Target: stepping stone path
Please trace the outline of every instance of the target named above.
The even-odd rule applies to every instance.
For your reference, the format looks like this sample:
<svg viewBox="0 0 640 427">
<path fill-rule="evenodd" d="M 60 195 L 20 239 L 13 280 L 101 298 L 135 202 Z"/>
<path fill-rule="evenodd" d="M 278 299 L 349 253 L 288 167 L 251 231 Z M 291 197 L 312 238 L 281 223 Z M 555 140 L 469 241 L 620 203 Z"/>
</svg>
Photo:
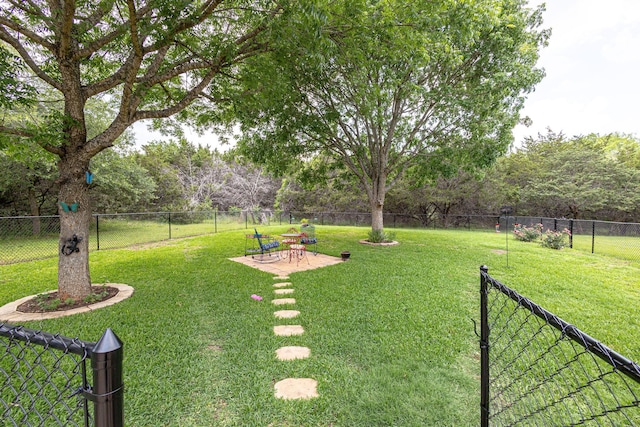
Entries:
<svg viewBox="0 0 640 427">
<path fill-rule="evenodd" d="M 274 331 L 275 335 L 280 336 L 285 336 L 302 335 L 304 332 L 304 328 L 300 325 L 281 325 L 277 326 L 274 326 Z"/>
<path fill-rule="evenodd" d="M 281 283 L 276 283 L 273 285 L 275 288 L 279 288 L 291 286 L 293 284 L 290 282 L 279 282 Z"/>
<path fill-rule="evenodd" d="M 273 313 L 276 318 L 282 319 L 289 318 L 293 318 L 297 317 L 300 313 L 299 311 L 295 310 L 280 310 Z"/>
<path fill-rule="evenodd" d="M 282 347 L 276 350 L 277 359 L 283 361 L 289 360 L 304 359 L 310 357 L 310 349 L 306 347 L 296 346 L 288 346 L 286 347 Z"/>
<path fill-rule="evenodd" d="M 274 394 L 276 398 L 288 400 L 291 399 L 311 399 L 319 396 L 317 389 L 317 381 L 310 378 L 288 378 L 277 382 L 274 386 Z M 309 357 L 311 352 L 310 348 L 299 346 L 285 346 L 276 350 L 276 356 L 279 361 L 287 361 L 305 359 Z M 304 328 L 300 325 L 278 325 L 273 327 L 275 336 L 291 336 L 304 334 Z M 282 276 L 278 276 L 274 278 L 277 282 L 274 285 L 274 295 L 284 295 L 294 293 L 294 289 L 289 287 L 293 283 L 284 281 L 290 278 Z M 301 313 L 296 310 L 279 310 L 274 312 L 274 316 L 278 319 L 289 319 L 297 317 Z M 294 305 L 297 301 L 293 298 L 277 298 L 272 300 L 272 305 Z"/>
<path fill-rule="evenodd" d="M 275 397 L 283 399 L 308 399 L 318 397 L 317 388 L 317 381 L 309 378 L 289 378 L 275 383 Z"/>
<path fill-rule="evenodd" d="M 277 305 L 295 304 L 296 302 L 297 301 L 293 298 L 283 298 L 281 299 L 276 299 L 272 300 L 272 304 Z"/>
</svg>

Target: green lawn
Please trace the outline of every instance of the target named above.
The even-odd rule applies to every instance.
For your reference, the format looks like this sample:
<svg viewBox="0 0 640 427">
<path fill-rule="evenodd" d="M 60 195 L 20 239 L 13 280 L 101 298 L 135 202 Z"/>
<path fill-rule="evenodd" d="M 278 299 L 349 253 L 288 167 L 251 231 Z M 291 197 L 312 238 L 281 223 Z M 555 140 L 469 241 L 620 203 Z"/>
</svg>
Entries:
<svg viewBox="0 0 640 427">
<path fill-rule="evenodd" d="M 396 229 L 397 247 L 370 247 L 356 243 L 367 235 L 367 228 L 317 226 L 320 252 L 338 256 L 343 249 L 352 252 L 349 262 L 291 275 L 300 317 L 288 321 L 273 318 L 273 276 L 228 260 L 243 253 L 245 230 L 167 242 L 160 246 L 93 252 L 91 256 L 93 283 L 126 283 L 136 288 L 133 298 L 88 314 L 26 324 L 31 327 L 91 341 L 96 341 L 108 326 L 125 342 L 125 406 L 127 426 L 470 426 L 479 424 L 479 350 L 471 319 L 479 319 L 479 265 L 487 264 L 491 275 L 628 357 L 640 361 L 640 284 L 640 271 L 638 263 L 572 250 L 555 251 L 532 244 L 509 240 L 508 267 L 504 235 L 485 232 Z M 56 287 L 56 259 L 0 267 L 0 304 Z M 320 398 L 308 401 L 283 401 L 273 398 L 273 383 L 288 377 L 312 377 L 318 381 Z M 284 345 L 303 345 L 311 348 L 312 356 L 304 361 L 277 362 L 274 350 Z M 297 337 L 275 337 L 272 331 L 274 324 L 303 324 L 306 333 Z M 284 232 L 288 226 L 261 227 L 260 232 Z M 249 297 L 254 293 L 266 297 L 259 303 Z"/>
<path fill-rule="evenodd" d="M 593 244 L 593 252 L 596 254 L 604 254 L 618 258 L 625 259 L 631 261 L 640 262 L 640 237 L 612 236 L 602 236 L 596 235 L 594 241 L 590 235 L 573 235 L 573 249 L 591 253 Z"/>
<path fill-rule="evenodd" d="M 244 229 L 252 226 L 237 216 L 222 214 L 218 214 L 215 220 L 211 218 L 191 218 L 186 214 L 174 214 L 170 225 L 165 214 L 160 218 L 153 219 L 145 215 L 100 216 L 97 228 L 95 218 L 91 222 L 89 241 L 90 251 L 104 250 L 124 247 L 173 239 Z M 6 234 L 3 239 L 0 235 L 0 265 L 5 264 L 48 258 L 57 256 L 59 236 L 55 233 L 50 233 L 37 236 L 25 235 L 21 237 Z"/>
</svg>

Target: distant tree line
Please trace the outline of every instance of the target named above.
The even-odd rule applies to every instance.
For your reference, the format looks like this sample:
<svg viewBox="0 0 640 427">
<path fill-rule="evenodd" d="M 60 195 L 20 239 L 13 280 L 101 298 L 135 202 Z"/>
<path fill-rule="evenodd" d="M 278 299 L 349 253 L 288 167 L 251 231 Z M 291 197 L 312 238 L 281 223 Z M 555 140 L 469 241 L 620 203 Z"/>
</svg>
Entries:
<svg viewBox="0 0 640 427">
<path fill-rule="evenodd" d="M 640 222 L 640 140 L 633 136 L 617 134 L 570 137 L 550 131 L 545 135 L 527 139 L 521 147 L 502 157 L 491 168 L 480 171 L 455 171 L 435 179 L 425 177 L 417 170 L 410 170 L 389 193 L 384 211 L 413 215 L 427 221 L 435 217 L 461 214 L 496 215 L 502 206 L 511 206 L 517 215 L 524 215 Z M 342 166 L 319 156 L 302 163 L 295 173 L 282 177 L 273 177 L 260 165 L 251 163 L 232 150 L 225 153 L 179 140 L 153 142 L 136 151 L 124 142 L 115 150 L 104 151 L 92 160 L 91 171 L 94 175 L 90 190 L 95 213 L 203 210 L 216 208 L 220 210 L 256 210 L 369 212 L 369 201 L 352 175 Z M 0 214 L 4 216 L 57 214 L 57 188 L 54 159 L 46 156 L 30 160 L 27 168 L 20 154 L 0 151 Z"/>
<path fill-rule="evenodd" d="M 235 208 L 244 209 L 269 209 L 273 207 L 279 180 L 265 174 L 261 167 L 245 162 L 239 156 L 225 155 L 206 147 L 196 146 L 184 140 L 151 142 L 138 151 L 125 144 L 119 145 L 116 149 L 102 152 L 92 160 L 90 170 L 93 175 L 90 191 L 93 213 L 109 213 L 198 210 L 217 208 L 223 210 Z M 0 151 L 0 167 L 12 173 L 3 174 L 0 183 L 0 213 L 4 216 L 29 215 L 57 215 L 57 194 L 53 159 L 31 165 L 27 172 L 21 165 L 21 160 Z"/>
<path fill-rule="evenodd" d="M 562 134 L 549 131 L 544 135 L 526 139 L 521 147 L 500 158 L 488 169 L 471 171 L 459 170 L 434 179 L 426 177 L 417 170 L 410 170 L 389 194 L 385 204 L 385 212 L 412 214 L 429 224 L 433 218 L 451 215 L 498 215 L 503 206 L 510 206 L 517 215 L 544 216 L 631 222 L 640 222 L 640 141 L 635 136 L 619 134 L 577 136 L 569 138 Z M 285 210 L 318 211 L 327 210 L 367 212 L 367 198 L 359 192 L 356 184 L 338 167 L 332 168 L 319 158 L 302 167 L 297 175 L 284 181 L 278 193 L 277 203 Z"/>
</svg>

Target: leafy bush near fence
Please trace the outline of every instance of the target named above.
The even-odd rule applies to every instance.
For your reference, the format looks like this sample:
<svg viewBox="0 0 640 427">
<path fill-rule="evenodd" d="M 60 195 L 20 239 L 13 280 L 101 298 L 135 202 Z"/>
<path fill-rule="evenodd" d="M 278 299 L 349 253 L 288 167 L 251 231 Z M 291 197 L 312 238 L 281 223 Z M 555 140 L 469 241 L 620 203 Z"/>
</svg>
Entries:
<svg viewBox="0 0 640 427">
<path fill-rule="evenodd" d="M 549 229 L 544 232 L 543 225 L 540 223 L 530 227 L 519 224 L 514 224 L 514 236 L 516 240 L 527 242 L 539 241 L 542 246 L 548 248 L 559 250 L 570 245 L 568 237 L 572 234 L 566 227 L 562 231 L 558 231 Z"/>
<path fill-rule="evenodd" d="M 535 226 L 529 227 L 519 224 L 514 224 L 514 235 L 517 240 L 525 242 L 530 242 L 538 240 L 542 235 L 543 224 L 536 224 Z"/>
<path fill-rule="evenodd" d="M 565 228 L 561 231 L 547 230 L 542 237 L 541 244 L 545 247 L 558 250 L 563 248 L 569 246 L 569 240 L 568 238 L 571 234 L 569 230 Z"/>
</svg>

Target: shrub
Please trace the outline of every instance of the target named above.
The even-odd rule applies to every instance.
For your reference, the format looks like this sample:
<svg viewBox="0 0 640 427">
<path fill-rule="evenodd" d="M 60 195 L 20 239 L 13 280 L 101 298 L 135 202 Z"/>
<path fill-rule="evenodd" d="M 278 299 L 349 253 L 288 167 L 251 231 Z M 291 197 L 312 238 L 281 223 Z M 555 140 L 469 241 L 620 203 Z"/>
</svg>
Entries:
<svg viewBox="0 0 640 427">
<path fill-rule="evenodd" d="M 387 233 L 382 230 L 372 230 L 368 232 L 368 241 L 372 243 L 377 243 L 392 242 L 395 237 L 395 233 Z"/>
<path fill-rule="evenodd" d="M 108 290 L 106 290 L 103 284 L 102 290 L 98 292 L 93 292 L 86 296 L 83 300 L 85 303 L 89 303 L 91 304 L 100 301 L 108 295 Z"/>
<path fill-rule="evenodd" d="M 547 230 L 542 238 L 541 244 L 545 247 L 558 250 L 568 246 L 568 238 L 571 234 L 569 230 L 565 228 L 565 229 L 560 232 L 551 230 Z"/>
<path fill-rule="evenodd" d="M 514 229 L 514 236 L 517 240 L 527 242 L 531 242 L 539 239 L 542 235 L 543 224 L 537 224 L 532 227 L 528 227 L 519 224 L 515 224 Z"/>
</svg>

